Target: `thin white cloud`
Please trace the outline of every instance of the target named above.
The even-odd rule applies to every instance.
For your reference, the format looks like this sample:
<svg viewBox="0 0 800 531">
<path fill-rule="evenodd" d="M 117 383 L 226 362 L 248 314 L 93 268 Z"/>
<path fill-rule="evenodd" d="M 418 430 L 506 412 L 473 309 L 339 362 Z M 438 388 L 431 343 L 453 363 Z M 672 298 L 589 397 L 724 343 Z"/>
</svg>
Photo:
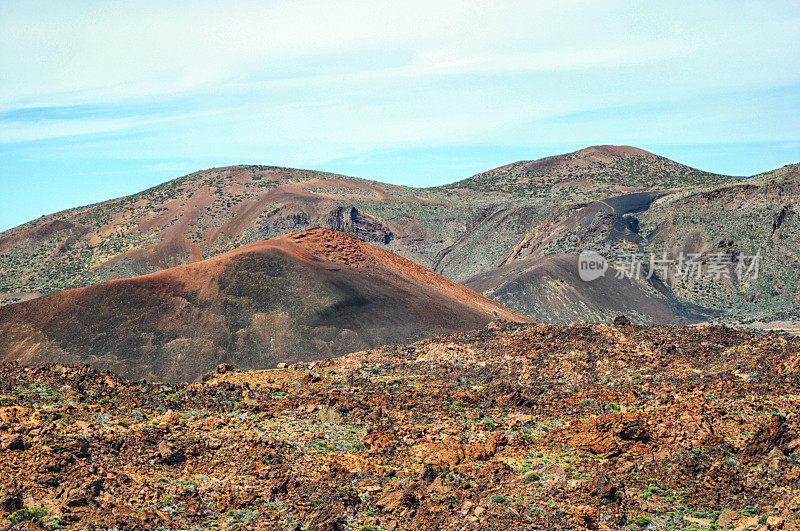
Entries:
<svg viewBox="0 0 800 531">
<path fill-rule="evenodd" d="M 0 144 L 135 130 L 159 146 L 132 143 L 128 149 L 174 149 L 185 160 L 217 152 L 231 158 L 254 154 L 291 153 L 291 160 L 317 161 L 384 147 L 460 143 L 522 143 L 571 135 L 576 138 L 614 137 L 632 131 L 654 142 L 685 133 L 676 121 L 660 118 L 658 130 L 646 121 L 646 113 L 574 123 L 571 129 L 557 123 L 557 118 L 609 108 L 634 109 L 683 104 L 681 116 L 702 128 L 697 137 L 744 135 L 786 130 L 786 125 L 739 130 L 743 117 L 758 117 L 749 101 L 740 106 L 728 96 L 724 104 L 703 106 L 686 103 L 738 92 L 768 91 L 800 83 L 800 57 L 794 50 L 800 38 L 800 8 L 780 2 L 710 2 L 687 4 L 555 1 L 534 2 L 442 1 L 372 2 L 305 0 L 293 2 L 151 2 L 97 3 L 5 2 L 0 37 L 0 110 L 67 105 L 119 105 L 176 102 L 140 116 L 114 116 L 4 123 L 0 131 Z"/>
<path fill-rule="evenodd" d="M 90 118 L 68 119 L 42 119 L 34 121 L 5 121 L 0 128 L 0 144 L 6 144 L 44 140 L 85 135 L 93 135 L 146 128 L 185 120 L 196 119 L 208 114 L 201 112 L 125 117 Z"/>
<path fill-rule="evenodd" d="M 679 59 L 677 75 L 693 75 L 700 87 L 753 77 L 784 82 L 798 79 L 797 71 L 786 64 L 798 64 L 792 49 L 798 35 L 798 10 L 780 3 L 716 3 L 676 6 L 615 2 L 490 2 L 479 1 L 327 2 L 318 0 L 291 2 L 238 2 L 232 5 L 213 2 L 139 2 L 121 3 L 71 2 L 67 4 L 32 2 L 5 3 L 0 41 L 0 69 L 7 75 L 0 87 L 0 104 L 10 109 L 14 106 L 116 101 L 184 92 L 219 90 L 221 85 L 252 79 L 305 79 L 314 77 L 365 80 L 375 77 L 416 77 L 575 69 L 612 69 Z"/>
</svg>

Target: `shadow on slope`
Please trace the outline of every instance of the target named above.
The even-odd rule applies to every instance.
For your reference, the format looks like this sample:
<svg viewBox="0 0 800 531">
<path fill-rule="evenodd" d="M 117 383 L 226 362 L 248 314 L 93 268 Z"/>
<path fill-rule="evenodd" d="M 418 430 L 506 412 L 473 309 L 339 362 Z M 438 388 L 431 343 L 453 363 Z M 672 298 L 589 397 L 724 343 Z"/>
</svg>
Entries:
<svg viewBox="0 0 800 531">
<path fill-rule="evenodd" d="M 116 280 L 50 295 L 0 309 L 0 361 L 18 360 L 27 364 L 64 363 L 86 363 L 130 377 L 169 380 L 194 380 L 224 361 L 245 368 L 267 368 L 276 363 L 320 359 L 352 351 L 480 327 L 497 317 L 526 320 L 520 315 L 414 263 L 339 232 L 318 228 L 257 242 L 204 261 L 130 279 Z"/>
</svg>

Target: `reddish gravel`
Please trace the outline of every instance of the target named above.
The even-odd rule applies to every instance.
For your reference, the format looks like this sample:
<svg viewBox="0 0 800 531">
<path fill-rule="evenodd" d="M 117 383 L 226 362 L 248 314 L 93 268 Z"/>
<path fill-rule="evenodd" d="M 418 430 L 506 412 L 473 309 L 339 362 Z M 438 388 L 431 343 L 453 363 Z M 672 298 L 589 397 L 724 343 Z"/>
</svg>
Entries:
<svg viewBox="0 0 800 531">
<path fill-rule="evenodd" d="M 23 518 L 31 530 L 43 527 L 143 529 L 161 528 L 344 529 L 796 529 L 800 498 L 800 388 L 800 340 L 773 335 L 758 337 L 727 328 L 603 326 L 599 325 L 543 326 L 496 322 L 484 329 L 272 370 L 241 373 L 223 365 L 198 383 L 171 386 L 131 381 L 84 367 L 0 365 L 0 515 L 6 527 Z"/>
</svg>

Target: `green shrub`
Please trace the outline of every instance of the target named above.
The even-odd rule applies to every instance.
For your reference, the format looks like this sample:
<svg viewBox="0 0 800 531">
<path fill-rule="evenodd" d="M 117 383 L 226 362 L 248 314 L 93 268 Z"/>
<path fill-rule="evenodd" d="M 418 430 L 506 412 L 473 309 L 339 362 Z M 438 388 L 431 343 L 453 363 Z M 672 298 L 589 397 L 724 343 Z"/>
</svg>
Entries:
<svg viewBox="0 0 800 531">
<path fill-rule="evenodd" d="M 491 497 L 490 501 L 495 504 L 499 504 L 506 505 L 510 504 L 511 499 L 510 501 L 504 494 L 500 493 L 501 494 L 496 494 Z"/>
<path fill-rule="evenodd" d="M 641 495 L 642 499 L 647 499 L 651 497 L 652 495 L 657 493 L 659 492 L 659 488 L 653 485 L 650 485 L 644 489 Z"/>
<path fill-rule="evenodd" d="M 36 508 L 26 508 L 20 509 L 8 516 L 8 520 L 15 525 L 24 521 L 39 521 L 47 512 L 44 507 L 38 507 Z"/>
</svg>

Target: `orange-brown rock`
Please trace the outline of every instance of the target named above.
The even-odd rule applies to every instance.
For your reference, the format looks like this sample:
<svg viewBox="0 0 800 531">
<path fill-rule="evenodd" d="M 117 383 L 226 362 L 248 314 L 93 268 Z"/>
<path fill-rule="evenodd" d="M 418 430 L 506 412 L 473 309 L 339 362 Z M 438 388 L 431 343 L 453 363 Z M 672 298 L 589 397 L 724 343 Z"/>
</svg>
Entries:
<svg viewBox="0 0 800 531">
<path fill-rule="evenodd" d="M 261 529 L 605 529 L 705 527 L 793 529 L 800 501 L 800 382 L 782 363 L 800 354 L 800 339 L 754 335 L 721 327 L 547 326 L 497 321 L 487 328 L 401 345 L 359 352 L 317 363 L 263 371 L 214 370 L 202 382 L 169 385 L 130 380 L 85 366 L 30 367 L 0 363 L 0 440 L 19 443 L 0 445 L 0 529 L 24 518 L 16 528 L 189 528 L 209 526 Z"/>
</svg>

